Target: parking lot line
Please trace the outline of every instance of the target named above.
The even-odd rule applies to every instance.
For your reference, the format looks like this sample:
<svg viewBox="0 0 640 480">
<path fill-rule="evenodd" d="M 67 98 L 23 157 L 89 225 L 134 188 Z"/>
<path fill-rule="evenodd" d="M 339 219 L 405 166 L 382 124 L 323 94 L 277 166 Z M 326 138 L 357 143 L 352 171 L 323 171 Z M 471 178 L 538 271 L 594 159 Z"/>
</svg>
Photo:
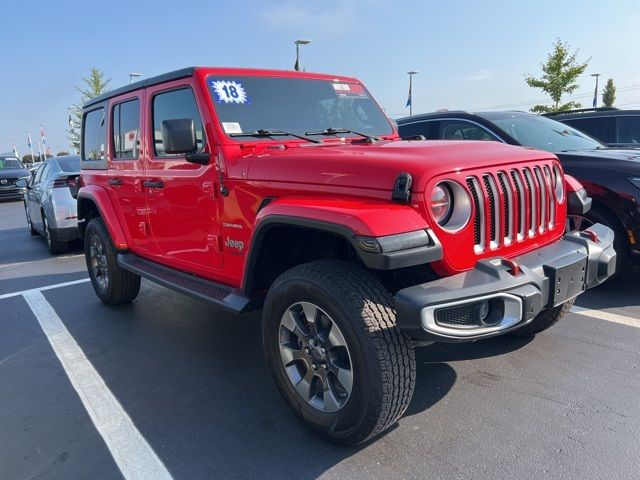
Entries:
<svg viewBox="0 0 640 480">
<path fill-rule="evenodd" d="M 602 320 L 634 327 L 640 328 L 640 320 L 631 317 L 610 313 L 605 311 L 589 309 L 573 305 L 570 312 Z"/>
<path fill-rule="evenodd" d="M 163 463 L 133 423 L 131 419 L 109 389 L 55 311 L 40 292 L 48 287 L 23 292 L 22 294 L 35 316 L 96 428 L 104 440 L 115 462 L 126 479 L 147 479 L 152 480 L 173 479 Z M 78 281 L 65 284 L 82 283 Z"/>
<path fill-rule="evenodd" d="M 0 300 L 7 298 L 23 295 L 30 292 L 39 292 L 78 284 L 83 283 L 90 281 L 90 278 L 84 278 L 82 279 L 76 280 L 57 284 L 49 285 L 33 289 L 31 289 L 15 292 L 0 295 Z"/>
</svg>

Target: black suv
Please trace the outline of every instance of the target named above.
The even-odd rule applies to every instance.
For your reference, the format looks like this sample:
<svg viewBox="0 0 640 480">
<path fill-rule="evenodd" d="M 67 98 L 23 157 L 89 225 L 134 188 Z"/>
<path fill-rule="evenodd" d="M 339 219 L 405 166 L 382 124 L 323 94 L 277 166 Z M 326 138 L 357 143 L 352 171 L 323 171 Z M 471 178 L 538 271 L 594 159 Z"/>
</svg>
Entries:
<svg viewBox="0 0 640 480">
<path fill-rule="evenodd" d="M 546 114 L 544 115 L 572 126 L 590 135 L 611 147 L 640 148 L 640 110 L 622 110 L 615 108 L 605 108 L 582 109 Z"/>
<path fill-rule="evenodd" d="M 575 128 L 546 117 L 518 111 L 499 111 L 471 113 L 463 111 L 442 111 L 396 119 L 400 135 L 404 138 L 416 138 L 421 136 L 429 140 L 488 140 L 546 150 L 556 154 L 563 166 L 564 171 L 578 179 L 584 186 L 593 201 L 593 207 L 582 216 L 572 216 L 571 221 L 575 223 L 571 228 L 582 229 L 596 223 L 604 224 L 615 230 L 615 249 L 618 254 L 617 271 L 623 270 L 632 264 L 640 265 L 640 150 L 609 148 Z"/>
</svg>

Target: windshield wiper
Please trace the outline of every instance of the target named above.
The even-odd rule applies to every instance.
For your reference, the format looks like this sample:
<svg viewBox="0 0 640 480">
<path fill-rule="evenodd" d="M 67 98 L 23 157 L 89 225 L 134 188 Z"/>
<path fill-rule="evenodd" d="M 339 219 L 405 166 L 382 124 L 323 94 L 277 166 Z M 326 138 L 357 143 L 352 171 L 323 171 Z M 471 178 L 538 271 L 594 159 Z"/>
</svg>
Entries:
<svg viewBox="0 0 640 480">
<path fill-rule="evenodd" d="M 321 143 L 319 140 L 313 139 L 303 135 L 291 132 L 281 130 L 271 129 L 259 129 L 255 131 L 248 133 L 232 133 L 228 136 L 235 137 L 245 136 L 260 137 L 287 136 L 290 136 L 304 140 L 314 143 Z"/>
<path fill-rule="evenodd" d="M 305 132 L 305 135 L 334 135 L 344 133 L 350 133 L 361 136 L 368 139 L 372 141 L 379 141 L 380 139 L 379 137 L 371 135 L 357 131 L 349 129 L 341 128 L 328 128 L 321 131 L 313 131 Z"/>
</svg>

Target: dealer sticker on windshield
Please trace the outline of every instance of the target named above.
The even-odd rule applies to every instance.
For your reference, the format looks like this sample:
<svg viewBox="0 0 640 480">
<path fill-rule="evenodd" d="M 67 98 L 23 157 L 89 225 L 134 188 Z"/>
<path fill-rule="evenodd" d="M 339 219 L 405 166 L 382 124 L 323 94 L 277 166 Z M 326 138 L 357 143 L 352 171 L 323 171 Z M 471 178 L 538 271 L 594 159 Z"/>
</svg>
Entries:
<svg viewBox="0 0 640 480">
<path fill-rule="evenodd" d="M 237 122 L 222 122 L 222 126 L 226 134 L 236 134 L 243 133 L 240 124 Z"/>
<path fill-rule="evenodd" d="M 246 104 L 248 101 L 247 95 L 241 83 L 240 82 L 232 81 L 215 80 L 211 82 L 211 86 L 216 96 L 217 103 L 223 103 L 228 104 L 233 103 L 242 104 Z"/>
<path fill-rule="evenodd" d="M 338 95 L 343 96 L 366 96 L 365 90 L 362 85 L 355 83 L 332 83 L 334 89 Z"/>
</svg>

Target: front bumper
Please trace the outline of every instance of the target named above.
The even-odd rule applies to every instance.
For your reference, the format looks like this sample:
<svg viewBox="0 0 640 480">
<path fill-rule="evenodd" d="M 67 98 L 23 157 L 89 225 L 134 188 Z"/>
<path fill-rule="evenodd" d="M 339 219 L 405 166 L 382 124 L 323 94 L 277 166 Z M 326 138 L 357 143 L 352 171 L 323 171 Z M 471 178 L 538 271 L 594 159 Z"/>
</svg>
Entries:
<svg viewBox="0 0 640 480">
<path fill-rule="evenodd" d="M 20 188 L 13 186 L 8 187 L 0 187 L 0 199 L 22 199 L 26 192 L 26 188 Z"/>
<path fill-rule="evenodd" d="M 499 258 L 480 261 L 475 269 L 431 282 L 402 289 L 395 296 L 398 326 L 410 337 L 419 341 L 457 342 L 470 341 L 497 335 L 522 327 L 534 319 L 542 310 L 556 306 L 603 282 L 615 272 L 616 254 L 613 248 L 614 232 L 606 226 L 597 224 L 582 232 L 572 232 L 565 235 L 560 241 L 509 261 Z"/>
</svg>

